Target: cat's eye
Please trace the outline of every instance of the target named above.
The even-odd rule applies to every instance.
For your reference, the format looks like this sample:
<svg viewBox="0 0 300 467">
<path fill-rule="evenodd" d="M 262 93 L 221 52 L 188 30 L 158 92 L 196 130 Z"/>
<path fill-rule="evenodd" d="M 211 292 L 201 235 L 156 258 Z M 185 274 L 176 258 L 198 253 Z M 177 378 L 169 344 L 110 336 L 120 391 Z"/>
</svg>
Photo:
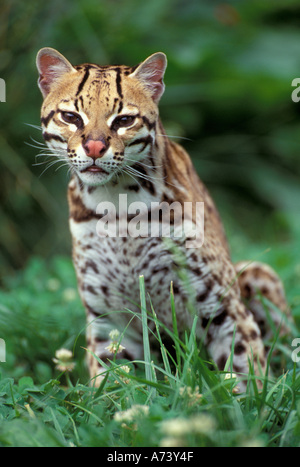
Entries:
<svg viewBox="0 0 300 467">
<path fill-rule="evenodd" d="M 81 117 L 77 114 L 72 112 L 65 111 L 61 111 L 61 115 L 63 120 L 67 123 L 71 124 L 75 124 L 77 127 L 82 126 L 83 122 Z"/>
<path fill-rule="evenodd" d="M 123 116 L 116 117 L 112 124 L 112 129 L 117 130 L 120 128 L 123 128 L 131 126 L 134 122 L 136 118 L 137 117 L 133 116 L 128 115 L 128 116 L 125 115 Z"/>
</svg>

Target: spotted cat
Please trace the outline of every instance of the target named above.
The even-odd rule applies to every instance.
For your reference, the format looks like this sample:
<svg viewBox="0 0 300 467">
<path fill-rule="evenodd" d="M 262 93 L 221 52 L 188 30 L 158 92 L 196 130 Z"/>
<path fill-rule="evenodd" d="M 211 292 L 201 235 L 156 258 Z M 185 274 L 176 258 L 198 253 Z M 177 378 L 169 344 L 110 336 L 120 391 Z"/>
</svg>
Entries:
<svg viewBox="0 0 300 467">
<path fill-rule="evenodd" d="M 284 312 L 288 310 L 281 281 L 269 266 L 258 263 L 233 265 L 223 227 L 215 206 L 207 190 L 198 177 L 188 155 L 183 148 L 168 138 L 159 117 L 158 103 L 164 91 L 163 79 L 167 63 L 164 53 L 155 53 L 137 66 L 101 66 L 90 63 L 74 66 L 56 50 L 44 47 L 38 54 L 39 87 L 44 98 L 41 113 L 43 137 L 53 153 L 67 162 L 71 173 L 68 194 L 70 215 L 69 220 L 73 243 L 73 258 L 78 280 L 79 290 L 87 315 L 88 363 L 91 379 L 105 373 L 94 355 L 105 361 L 112 356 L 109 350 L 111 330 L 118 329 L 123 336 L 119 357 L 133 360 L 143 358 L 141 320 L 127 310 L 139 313 L 139 276 L 144 275 L 145 284 L 158 318 L 167 327 L 172 328 L 172 319 L 169 302 L 170 283 L 173 282 L 178 327 L 181 332 L 190 327 L 193 321 L 193 309 L 198 315 L 197 335 L 204 340 L 209 352 L 219 369 L 223 370 L 231 351 L 234 336 L 233 370 L 241 375 L 249 373 L 248 358 L 253 358 L 256 373 L 264 372 L 266 367 L 266 351 L 261 337 L 269 331 L 266 315 L 260 301 L 255 298 L 258 291 Z M 148 216 L 153 203 L 204 203 L 204 241 L 199 247 L 187 248 L 185 234 L 168 243 L 163 236 L 98 235 L 98 222 L 106 215 L 115 214 L 117 224 L 130 216 L 120 201 L 120 195 L 126 195 L 128 204 L 144 202 Z M 98 206 L 108 202 L 115 208 L 100 212 Z M 270 306 L 276 325 L 280 325 L 280 320 Z M 198 224 L 193 213 L 191 220 L 194 226 Z"/>
</svg>

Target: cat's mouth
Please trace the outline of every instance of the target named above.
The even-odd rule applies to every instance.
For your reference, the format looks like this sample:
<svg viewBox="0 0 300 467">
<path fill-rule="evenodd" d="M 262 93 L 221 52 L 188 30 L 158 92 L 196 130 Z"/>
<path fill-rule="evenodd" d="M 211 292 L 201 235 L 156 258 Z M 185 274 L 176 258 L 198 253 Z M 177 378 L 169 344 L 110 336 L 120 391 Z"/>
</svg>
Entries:
<svg viewBox="0 0 300 467">
<path fill-rule="evenodd" d="M 81 173 L 91 172 L 92 173 L 103 173 L 107 175 L 108 175 L 108 172 L 107 172 L 102 168 L 94 164 L 82 170 Z"/>
</svg>

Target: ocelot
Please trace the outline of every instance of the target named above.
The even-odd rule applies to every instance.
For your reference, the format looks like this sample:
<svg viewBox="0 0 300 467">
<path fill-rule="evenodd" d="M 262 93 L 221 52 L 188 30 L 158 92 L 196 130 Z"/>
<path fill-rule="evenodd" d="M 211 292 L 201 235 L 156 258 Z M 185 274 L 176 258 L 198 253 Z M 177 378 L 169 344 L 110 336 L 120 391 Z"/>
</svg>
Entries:
<svg viewBox="0 0 300 467">
<path fill-rule="evenodd" d="M 244 376 L 249 372 L 248 359 L 252 357 L 256 373 L 264 373 L 266 366 L 266 351 L 262 338 L 270 333 L 265 311 L 257 295 L 258 291 L 285 313 L 288 309 L 281 281 L 270 267 L 261 263 L 246 263 L 233 265 L 220 217 L 207 190 L 198 177 L 190 158 L 183 148 L 168 138 L 159 117 L 158 103 L 164 91 L 163 79 L 167 62 L 164 53 L 155 53 L 137 66 L 101 66 L 90 63 L 74 66 L 56 50 L 44 47 L 38 54 L 39 86 L 44 99 L 41 112 L 41 120 L 44 139 L 53 154 L 66 161 L 70 168 L 71 177 L 68 188 L 69 220 L 73 243 L 73 259 L 77 275 L 80 295 L 87 315 L 88 364 L 91 378 L 99 381 L 106 371 L 98 362 L 95 355 L 105 362 L 111 358 L 111 331 L 118 330 L 123 337 L 117 358 L 143 359 L 143 344 L 139 302 L 139 278 L 142 274 L 158 319 L 168 328 L 172 329 L 172 316 L 170 306 L 170 283 L 173 287 L 178 329 L 182 333 L 191 326 L 195 312 L 198 316 L 197 337 L 203 338 L 209 353 L 219 369 L 223 370 L 233 346 L 233 371 Z M 170 213 L 171 237 L 167 242 L 162 230 L 159 235 L 128 234 L 132 214 L 144 211 L 144 217 L 151 221 L 151 208 L 154 204 L 160 209 L 161 203 L 183 207 L 185 203 L 204 203 L 204 239 L 188 249 L 186 244 L 189 234 L 182 231 L 182 236 L 175 236 L 175 210 Z M 115 235 L 99 229 L 99 223 L 106 215 L 106 221 L 114 218 L 118 227 L 125 218 L 129 224 Z M 270 312 L 276 325 L 280 325 L 281 317 L 270 306 Z M 194 229 L 199 226 L 194 208 L 189 220 Z M 126 207 L 122 201 L 126 195 Z M 281 332 L 287 331 L 284 324 Z"/>
</svg>

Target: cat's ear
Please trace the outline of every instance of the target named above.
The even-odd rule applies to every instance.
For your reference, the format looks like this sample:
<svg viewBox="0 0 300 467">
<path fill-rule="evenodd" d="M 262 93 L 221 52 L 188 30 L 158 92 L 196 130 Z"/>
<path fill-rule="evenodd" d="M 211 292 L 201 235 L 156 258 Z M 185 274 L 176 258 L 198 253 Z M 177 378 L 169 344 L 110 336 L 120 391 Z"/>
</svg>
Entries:
<svg viewBox="0 0 300 467">
<path fill-rule="evenodd" d="M 164 91 L 165 87 L 163 80 L 164 75 L 167 65 L 167 59 L 165 53 L 159 52 L 152 55 L 139 65 L 130 76 L 139 79 L 151 93 L 154 102 L 158 103 Z"/>
<path fill-rule="evenodd" d="M 61 54 L 57 50 L 50 48 L 43 48 L 38 52 L 36 62 L 39 73 L 39 77 L 38 84 L 44 98 L 47 96 L 50 91 L 51 85 L 64 74 L 68 72 L 74 72 L 76 71 L 67 59 Z"/>
</svg>

